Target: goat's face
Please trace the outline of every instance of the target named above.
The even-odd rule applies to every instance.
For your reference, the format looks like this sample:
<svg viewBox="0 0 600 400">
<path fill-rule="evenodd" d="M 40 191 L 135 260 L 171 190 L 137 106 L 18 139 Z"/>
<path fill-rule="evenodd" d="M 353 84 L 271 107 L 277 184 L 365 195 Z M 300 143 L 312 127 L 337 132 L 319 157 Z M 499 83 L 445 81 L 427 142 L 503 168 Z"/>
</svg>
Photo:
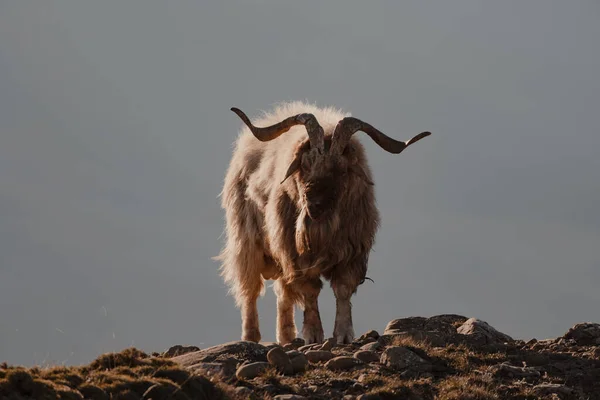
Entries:
<svg viewBox="0 0 600 400">
<path fill-rule="evenodd" d="M 337 205 L 339 198 L 343 196 L 354 176 L 361 178 L 367 183 L 372 184 L 358 163 L 358 159 L 354 148 L 351 144 L 345 148 L 342 154 L 330 153 L 331 137 L 327 136 L 324 141 L 323 153 L 311 150 L 310 143 L 307 139 L 298 146 L 293 160 L 290 165 L 289 173 L 296 173 L 295 179 L 300 192 L 302 204 L 306 209 L 308 215 L 312 220 L 317 221 L 327 218 L 327 216 Z"/>
</svg>

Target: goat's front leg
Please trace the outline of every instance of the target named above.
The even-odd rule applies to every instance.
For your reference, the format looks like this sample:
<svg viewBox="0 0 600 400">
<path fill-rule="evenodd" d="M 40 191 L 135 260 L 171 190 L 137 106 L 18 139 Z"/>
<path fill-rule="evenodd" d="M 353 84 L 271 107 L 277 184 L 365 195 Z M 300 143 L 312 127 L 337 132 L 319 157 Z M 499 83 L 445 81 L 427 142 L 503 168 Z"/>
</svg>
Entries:
<svg viewBox="0 0 600 400">
<path fill-rule="evenodd" d="M 276 340 L 281 345 L 289 343 L 296 337 L 296 328 L 294 318 L 294 300 L 296 296 L 291 286 L 281 283 L 281 280 L 277 280 L 274 286 L 274 290 L 277 297 L 277 319 Z"/>
<path fill-rule="evenodd" d="M 304 310 L 303 331 L 303 338 L 307 344 L 316 343 L 322 343 L 324 338 L 324 333 L 320 316 L 318 304 L 318 297 L 322 287 L 322 281 L 317 277 L 306 281 L 298 286 L 298 292 L 302 295 L 302 299 L 301 303 Z"/>
<path fill-rule="evenodd" d="M 354 339 L 354 332 L 352 318 L 352 314 L 351 295 L 356 291 L 356 286 L 347 283 L 339 280 L 334 280 L 332 283 L 332 287 L 336 300 L 336 313 L 333 336 L 337 343 L 342 344 L 350 344 Z"/>
</svg>

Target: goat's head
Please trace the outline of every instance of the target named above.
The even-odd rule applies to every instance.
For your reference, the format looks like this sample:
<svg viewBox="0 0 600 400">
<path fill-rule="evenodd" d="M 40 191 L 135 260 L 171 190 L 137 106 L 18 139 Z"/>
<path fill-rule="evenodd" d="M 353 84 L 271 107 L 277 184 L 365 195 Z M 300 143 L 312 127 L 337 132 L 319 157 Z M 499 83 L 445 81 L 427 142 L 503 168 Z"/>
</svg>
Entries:
<svg viewBox="0 0 600 400">
<path fill-rule="evenodd" d="M 291 116 L 276 124 L 266 127 L 255 127 L 244 113 L 236 108 L 231 108 L 242 120 L 259 141 L 269 141 L 278 137 L 296 125 L 304 125 L 308 134 L 308 138 L 299 144 L 282 183 L 296 173 L 302 198 L 309 216 L 312 220 L 318 220 L 335 207 L 340 194 L 348 185 L 351 179 L 359 178 L 368 183 L 372 184 L 357 156 L 355 148 L 349 145 L 351 136 L 358 131 L 362 131 L 366 133 L 383 149 L 391 153 L 397 154 L 401 152 L 408 146 L 429 135 L 431 132 L 423 132 L 406 142 L 398 141 L 389 137 L 372 126 L 358 119 L 351 117 L 347 117 L 338 122 L 332 135 L 325 136 L 324 131 L 313 114 L 305 113 Z"/>
</svg>

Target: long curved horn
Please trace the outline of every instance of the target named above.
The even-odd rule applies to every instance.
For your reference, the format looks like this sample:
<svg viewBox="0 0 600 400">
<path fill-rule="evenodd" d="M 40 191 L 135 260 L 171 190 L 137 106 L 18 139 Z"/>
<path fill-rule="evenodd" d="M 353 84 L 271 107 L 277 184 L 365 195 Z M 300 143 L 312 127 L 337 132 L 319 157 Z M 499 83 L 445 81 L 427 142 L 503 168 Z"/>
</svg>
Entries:
<svg viewBox="0 0 600 400">
<path fill-rule="evenodd" d="M 324 131 L 313 114 L 308 113 L 304 113 L 291 116 L 276 124 L 266 127 L 255 127 L 244 113 L 238 108 L 232 107 L 231 110 L 238 115 L 247 126 L 257 139 L 264 142 L 272 140 L 278 137 L 296 125 L 304 125 L 307 131 L 312 149 L 316 149 L 321 154 L 324 149 Z"/>
<path fill-rule="evenodd" d="M 333 134 L 331 149 L 330 151 L 341 154 L 347 145 L 352 135 L 359 130 L 366 133 L 383 149 L 391 153 L 396 154 L 400 153 L 408 146 L 430 135 L 431 132 L 426 131 L 417 135 L 405 142 L 396 140 L 386 135 L 367 123 L 352 117 L 347 117 L 338 122 Z"/>
</svg>

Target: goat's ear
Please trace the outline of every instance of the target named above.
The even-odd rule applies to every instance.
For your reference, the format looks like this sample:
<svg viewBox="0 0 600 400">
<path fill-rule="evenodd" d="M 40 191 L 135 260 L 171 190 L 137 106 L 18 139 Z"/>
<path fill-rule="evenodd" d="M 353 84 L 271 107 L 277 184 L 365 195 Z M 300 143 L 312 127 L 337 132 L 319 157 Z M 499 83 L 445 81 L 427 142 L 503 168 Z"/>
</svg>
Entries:
<svg viewBox="0 0 600 400">
<path fill-rule="evenodd" d="M 281 184 L 283 183 L 300 168 L 302 161 L 302 153 L 298 152 L 290 164 L 286 173 L 285 178 L 279 183 Z"/>
<path fill-rule="evenodd" d="M 369 185 L 374 185 L 374 183 L 368 176 L 365 170 L 360 163 L 354 163 L 350 165 L 350 170 Z"/>
</svg>

